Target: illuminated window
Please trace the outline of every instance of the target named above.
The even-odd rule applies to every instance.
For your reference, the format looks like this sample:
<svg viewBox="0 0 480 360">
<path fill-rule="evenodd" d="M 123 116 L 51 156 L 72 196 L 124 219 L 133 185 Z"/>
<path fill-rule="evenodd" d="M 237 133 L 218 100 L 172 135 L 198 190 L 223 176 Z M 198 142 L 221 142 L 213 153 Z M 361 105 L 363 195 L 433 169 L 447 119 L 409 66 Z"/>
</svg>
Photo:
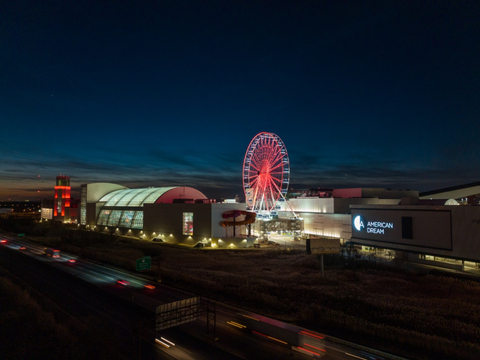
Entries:
<svg viewBox="0 0 480 360">
<path fill-rule="evenodd" d="M 108 218 L 110 214 L 111 211 L 109 210 L 102 210 L 100 214 L 97 223 L 97 225 L 107 225 Z"/>
<path fill-rule="evenodd" d="M 183 235 L 193 235 L 193 213 L 189 212 L 184 212 L 183 215 Z"/>
<path fill-rule="evenodd" d="M 53 216 L 53 209 L 46 208 L 42 208 L 41 211 L 41 218 L 44 219 L 49 219 L 51 220 Z"/>
<path fill-rule="evenodd" d="M 118 223 L 122 214 L 122 211 L 120 210 L 113 210 L 110 215 L 110 216 L 108 220 L 107 226 L 118 226 Z"/>
<path fill-rule="evenodd" d="M 136 211 L 136 212 L 133 219 L 132 226 L 130 226 L 134 229 L 142 229 L 143 227 L 143 211 Z"/>
<path fill-rule="evenodd" d="M 130 228 L 132 224 L 133 216 L 134 218 L 135 211 L 124 211 L 124 212 L 122 215 L 118 226 L 123 227 Z"/>
<path fill-rule="evenodd" d="M 86 225 L 86 217 L 87 193 L 87 187 L 84 185 L 83 184 L 81 188 L 81 192 L 80 199 L 81 199 L 80 204 L 80 224 L 82 225 Z"/>
<path fill-rule="evenodd" d="M 80 218 L 81 216 L 80 223 L 82 225 L 86 225 L 86 208 L 85 206 L 81 206 L 80 209 Z"/>
</svg>

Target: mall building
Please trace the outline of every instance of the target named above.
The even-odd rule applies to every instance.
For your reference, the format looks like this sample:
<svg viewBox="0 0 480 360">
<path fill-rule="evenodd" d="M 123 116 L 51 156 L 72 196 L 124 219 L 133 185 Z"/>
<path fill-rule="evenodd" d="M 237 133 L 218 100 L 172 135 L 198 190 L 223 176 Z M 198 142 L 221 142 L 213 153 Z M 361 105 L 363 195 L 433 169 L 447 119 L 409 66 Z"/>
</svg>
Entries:
<svg viewBox="0 0 480 360">
<path fill-rule="evenodd" d="M 304 237 L 314 236 L 329 239 L 339 239 L 341 244 L 353 244 L 356 249 L 365 252 L 388 253 L 407 261 L 461 270 L 467 267 L 478 270 L 480 261 L 480 205 L 480 182 L 421 193 L 417 191 L 370 188 L 335 189 L 313 189 L 295 192 L 296 196 L 282 203 L 278 213 L 280 217 L 292 217 L 292 212 L 303 220 Z"/>
<path fill-rule="evenodd" d="M 360 205 L 351 205 L 352 229 L 351 243 L 365 247 L 369 247 L 395 250 L 396 256 L 410 261 L 429 265 L 445 267 L 463 271 L 467 267 L 478 270 L 480 261 L 480 208 L 479 203 L 480 183 L 474 183 L 429 192 L 421 193 L 418 199 L 410 199 L 410 204 L 393 206 L 364 204 Z"/>
<path fill-rule="evenodd" d="M 286 202 L 280 202 L 280 208 L 278 211 L 279 218 L 288 217 L 293 217 L 292 212 L 298 217 L 303 219 L 303 226 L 304 236 L 314 235 L 329 239 L 339 239 L 342 244 L 350 240 L 352 233 L 351 210 L 350 205 L 365 205 L 369 204 L 376 205 L 397 205 L 401 202 L 402 198 L 418 198 L 418 191 L 406 190 L 395 190 L 379 188 L 349 188 L 347 189 L 310 189 L 306 191 L 297 192 L 297 197 L 288 199 Z"/>
<path fill-rule="evenodd" d="M 435 261 L 443 264 L 437 264 L 445 267 L 445 263 L 451 263 L 453 269 L 463 270 L 464 261 L 476 263 L 480 261 L 480 207 L 476 206 L 446 205 L 440 206 L 418 205 L 398 206 L 354 205 L 350 208 L 352 212 L 352 235 L 351 242 L 355 244 L 370 247 L 395 250 L 397 258 L 403 253 L 403 259 L 433 265 Z"/>
<path fill-rule="evenodd" d="M 246 226 L 224 226 L 225 220 L 223 215 L 234 210 L 245 210 L 246 203 L 217 203 L 213 200 L 207 198 L 202 192 L 190 187 L 155 187 L 131 189 L 121 185 L 110 183 L 93 183 L 81 185 L 79 227 L 96 231 L 101 231 L 163 242 L 176 243 L 181 243 L 189 245 L 221 247 L 246 247 L 253 246 L 254 237 L 248 236 L 248 230 Z"/>
</svg>

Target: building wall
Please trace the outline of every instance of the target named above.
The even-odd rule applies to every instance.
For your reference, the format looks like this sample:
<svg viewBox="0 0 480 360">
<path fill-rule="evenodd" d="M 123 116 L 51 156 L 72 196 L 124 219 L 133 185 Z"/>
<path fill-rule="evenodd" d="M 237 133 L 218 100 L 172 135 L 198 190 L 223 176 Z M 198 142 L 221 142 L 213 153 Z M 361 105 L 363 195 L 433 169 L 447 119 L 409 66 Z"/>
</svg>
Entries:
<svg viewBox="0 0 480 360">
<path fill-rule="evenodd" d="M 345 214 L 350 214 L 350 205 L 368 205 L 372 204 L 379 205 L 398 205 L 401 199 L 390 199 L 368 198 L 334 198 L 334 213 Z"/>
<path fill-rule="evenodd" d="M 371 197 L 376 197 L 380 199 L 399 199 L 405 197 L 419 197 L 419 192 L 415 190 L 397 190 L 393 189 L 373 188 L 362 188 L 362 197 L 366 198 Z"/>
<path fill-rule="evenodd" d="M 288 200 L 288 204 L 281 204 L 282 208 L 281 211 L 290 211 L 289 204 L 294 212 L 319 213 L 329 213 L 350 214 L 350 205 L 367 204 L 390 205 L 397 205 L 400 201 L 400 199 L 389 199 L 367 198 L 297 198 Z"/>
<path fill-rule="evenodd" d="M 346 189 L 334 189 L 332 193 L 333 193 L 333 197 L 348 198 L 368 198 L 391 199 L 399 199 L 405 197 L 419 197 L 419 192 L 414 190 L 396 190 L 380 188 L 348 188 Z"/>
<path fill-rule="evenodd" d="M 222 213 L 231 210 L 245 210 L 245 203 L 220 203 L 206 204 L 200 203 L 194 204 L 174 203 L 172 204 L 144 204 L 144 231 L 165 234 L 183 235 L 183 212 L 189 212 L 193 213 L 193 235 L 202 238 L 211 238 L 216 237 L 220 238 L 228 236 L 227 231 L 232 227 L 222 227 Z M 245 226 L 238 226 L 236 235 L 245 234 Z"/>
<path fill-rule="evenodd" d="M 333 189 L 332 193 L 333 197 L 348 198 L 358 198 L 362 197 L 362 188 L 348 188 L 344 189 Z"/>
<path fill-rule="evenodd" d="M 480 207 L 474 206 L 397 206 L 393 207 L 381 206 L 360 206 L 352 208 L 352 222 L 355 222 L 356 215 L 362 216 L 365 223 L 365 228 L 356 229 L 354 224 L 352 224 L 352 242 L 363 245 L 424 254 L 475 261 L 480 261 Z M 372 222 L 387 223 L 392 224 L 393 228 L 385 227 L 383 233 L 368 232 L 368 221 Z M 405 233 L 407 218 L 411 218 L 411 236 Z M 382 229 L 382 226 L 371 226 L 370 229 Z"/>
<path fill-rule="evenodd" d="M 309 234 L 341 239 L 350 239 L 352 234 L 351 227 L 351 214 L 329 214 L 307 213 L 302 213 L 296 214 L 304 220 L 304 233 Z"/>
<path fill-rule="evenodd" d="M 288 200 L 288 205 L 284 203 L 280 203 L 281 211 L 290 211 L 290 207 L 294 212 L 317 213 L 334 213 L 334 198 L 296 198 Z"/>
<path fill-rule="evenodd" d="M 96 203 L 87 203 L 86 206 L 86 223 L 85 225 L 92 227 L 96 225 L 96 221 L 98 213 L 97 207 L 98 207 Z"/>
<path fill-rule="evenodd" d="M 436 191 L 431 192 L 427 192 L 420 194 L 420 199 L 458 199 L 473 196 L 480 194 L 480 185 L 477 183 L 473 184 L 470 184 L 474 186 L 468 186 L 457 188 L 453 188 L 443 189 Z"/>
<path fill-rule="evenodd" d="M 159 203 L 157 204 L 144 204 L 144 223 L 143 227 L 145 232 L 154 232 L 164 234 L 173 234 L 183 236 L 183 212 L 189 212 L 193 213 L 193 236 L 211 238 L 211 204 L 187 204 L 181 203 L 163 204 Z"/>
</svg>

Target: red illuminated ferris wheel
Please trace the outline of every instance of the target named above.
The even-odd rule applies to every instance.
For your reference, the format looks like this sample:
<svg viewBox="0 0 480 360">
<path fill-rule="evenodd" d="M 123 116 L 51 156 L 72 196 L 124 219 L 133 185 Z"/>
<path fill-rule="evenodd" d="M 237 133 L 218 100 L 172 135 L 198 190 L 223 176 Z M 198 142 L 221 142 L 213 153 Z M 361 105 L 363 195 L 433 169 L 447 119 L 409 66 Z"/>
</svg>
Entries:
<svg viewBox="0 0 480 360">
<path fill-rule="evenodd" d="M 248 146 L 244 160 L 243 169 L 243 184 L 247 205 L 247 209 L 260 213 L 269 213 L 275 210 L 278 199 L 283 199 L 288 189 L 290 171 L 288 154 L 285 145 L 278 135 L 266 132 L 263 132 L 256 135 Z"/>
</svg>

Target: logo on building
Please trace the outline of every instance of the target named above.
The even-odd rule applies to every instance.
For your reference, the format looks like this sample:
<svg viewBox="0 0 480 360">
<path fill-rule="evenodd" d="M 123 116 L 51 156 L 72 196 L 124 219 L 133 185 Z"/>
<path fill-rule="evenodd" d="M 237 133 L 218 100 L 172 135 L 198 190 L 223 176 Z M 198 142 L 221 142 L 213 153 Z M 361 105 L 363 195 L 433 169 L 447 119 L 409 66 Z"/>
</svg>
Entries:
<svg viewBox="0 0 480 360">
<path fill-rule="evenodd" d="M 375 221 L 366 221 L 364 217 L 360 215 L 356 215 L 353 221 L 353 224 L 356 230 L 359 231 L 366 229 L 367 233 L 378 234 L 385 234 L 385 229 L 393 229 L 395 225 L 391 222 Z"/>
<path fill-rule="evenodd" d="M 363 216 L 359 215 L 357 215 L 354 219 L 354 226 L 357 231 L 360 231 L 364 229 L 365 227 L 365 220 Z"/>
</svg>

